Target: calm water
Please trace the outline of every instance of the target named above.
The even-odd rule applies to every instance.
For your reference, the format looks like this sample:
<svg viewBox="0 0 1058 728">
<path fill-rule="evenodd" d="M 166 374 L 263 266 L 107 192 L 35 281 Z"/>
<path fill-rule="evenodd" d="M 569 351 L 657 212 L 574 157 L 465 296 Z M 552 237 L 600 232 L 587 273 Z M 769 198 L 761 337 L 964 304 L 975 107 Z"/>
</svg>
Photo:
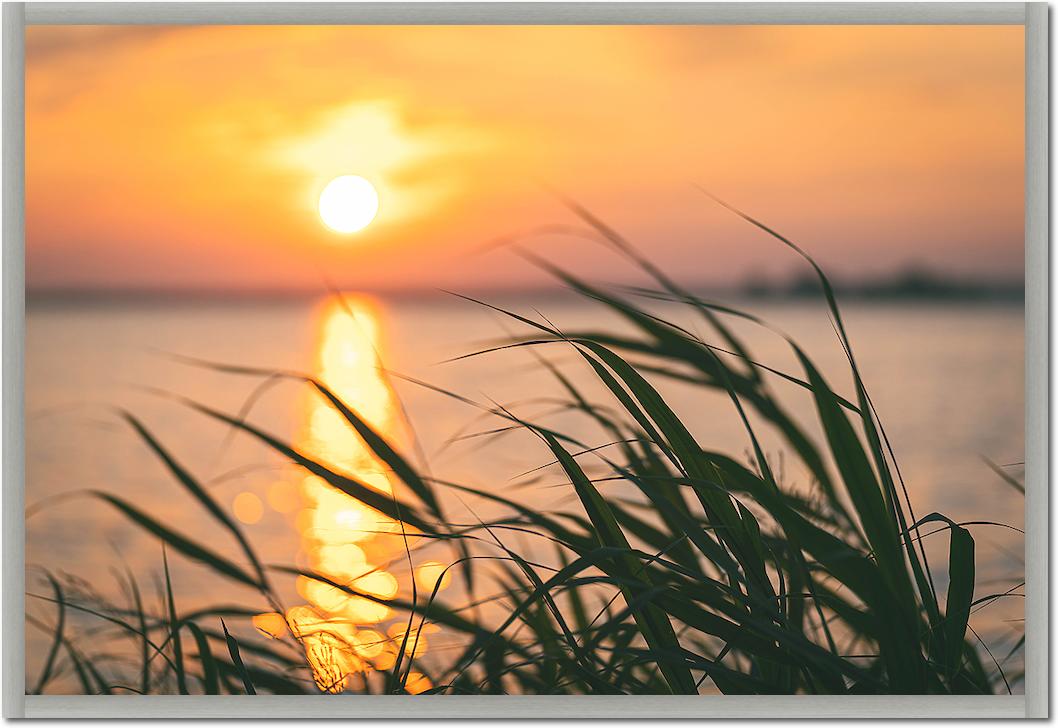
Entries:
<svg viewBox="0 0 1058 728">
<path fill-rule="evenodd" d="M 110 491 L 238 561 L 238 551 L 178 486 L 117 414 L 117 407 L 133 412 L 241 520 L 265 563 L 306 566 L 349 579 L 350 562 L 376 568 L 360 588 L 383 596 L 404 588 L 411 577 L 391 537 L 364 534 L 366 512 L 290 467 L 268 451 L 158 391 L 182 395 L 232 414 L 251 402 L 250 421 L 386 489 L 386 478 L 326 405 L 296 382 L 282 382 L 256 392 L 260 379 L 223 374 L 174 361 L 165 352 L 229 363 L 315 373 L 395 441 L 409 441 L 396 401 L 374 366 L 376 348 L 391 369 L 482 402 L 503 402 L 519 413 L 601 443 L 599 435 L 539 396 L 560 394 L 553 381 L 523 349 L 442 363 L 522 330 L 473 304 L 450 299 L 372 302 L 356 299 L 356 320 L 327 302 L 120 307 L 37 304 L 27 310 L 26 414 L 29 592 L 44 594 L 37 565 L 80 576 L 92 590 L 113 598 L 120 594 L 112 569 L 126 562 L 150 594 L 161 567 L 161 548 L 112 510 L 86 497 L 55 497 L 89 488 Z M 1023 526 L 1023 499 L 986 468 L 981 456 L 1006 465 L 1023 461 L 1023 315 L 1020 306 L 863 304 L 846 308 L 847 323 L 862 369 L 896 451 L 918 516 L 937 510 L 957 520 L 990 520 Z M 471 407 L 414 385 L 396 384 L 434 476 L 518 498 L 540 509 L 570 506 L 571 492 L 552 469 L 517 477 L 551 460 L 541 446 L 525 433 L 451 441 L 453 436 L 501 426 Z M 820 304 L 752 305 L 752 309 L 799 340 L 839 392 L 850 393 L 843 356 Z M 706 447 L 741 455 L 749 445 L 727 398 L 666 383 L 660 387 Z M 978 596 L 1006 590 L 1022 572 L 1022 540 L 1015 531 L 976 526 L 980 579 Z M 369 604 L 330 604 L 334 597 L 280 576 L 285 603 L 306 623 L 340 613 L 358 624 L 359 637 L 384 640 L 386 614 L 370 612 Z M 209 572 L 176 556 L 171 566 L 181 610 L 226 603 L 268 610 L 255 595 L 219 583 Z M 1007 599 L 975 614 L 971 623 L 1001 651 L 1022 613 L 1020 599 Z M 536 306 L 566 331 L 622 324 L 586 305 L 560 298 Z M 798 369 L 781 339 L 748 325 L 743 330 L 757 359 L 792 373 Z M 449 518 L 470 523 L 502 512 L 486 501 L 447 496 Z M 608 399 L 576 359 L 557 347 L 549 355 L 603 402 Z M 813 410 L 803 392 L 778 383 L 775 388 L 793 411 L 809 419 Z M 29 676 L 35 676 L 47 642 L 39 631 L 27 630 Z M 426 550 L 417 564 L 426 583 L 446 554 Z M 49 607 L 30 596 L 27 611 L 47 618 Z M 930 546 L 939 565 L 947 539 L 938 535 Z M 787 466 L 785 479 L 802 483 L 805 474 Z M 443 652 L 445 635 L 436 635 L 430 650 Z M 314 662 L 318 681 L 331 665 Z M 372 532 L 394 527 L 375 519 Z M 692 320 L 670 311 L 665 314 L 694 326 Z M 529 304 L 508 305 L 531 313 Z M 774 442 L 768 454 L 782 456 Z"/>
</svg>

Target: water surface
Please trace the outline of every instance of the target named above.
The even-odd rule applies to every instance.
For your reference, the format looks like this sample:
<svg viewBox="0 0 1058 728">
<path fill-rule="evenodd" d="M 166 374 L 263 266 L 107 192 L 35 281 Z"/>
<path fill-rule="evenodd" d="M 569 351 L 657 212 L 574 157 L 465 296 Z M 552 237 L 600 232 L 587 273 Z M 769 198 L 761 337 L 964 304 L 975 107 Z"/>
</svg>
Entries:
<svg viewBox="0 0 1058 728">
<path fill-rule="evenodd" d="M 26 401 L 28 591 L 43 594 L 37 564 L 82 578 L 86 590 L 113 597 L 120 594 L 113 571 L 125 563 L 149 585 L 161 566 L 160 546 L 102 503 L 69 494 L 91 488 L 114 492 L 168 524 L 239 561 L 239 551 L 182 490 L 119 416 L 119 408 L 134 413 L 244 526 L 264 562 L 316 569 L 384 597 L 406 588 L 412 577 L 403 555 L 399 528 L 227 427 L 191 410 L 173 396 L 184 396 L 231 414 L 244 411 L 254 424 L 387 492 L 390 480 L 333 409 L 303 383 L 229 375 L 180 362 L 166 352 L 226 363 L 310 373 L 324 380 L 378 430 L 407 448 L 415 436 L 434 476 L 517 499 L 539 510 L 571 506 L 571 488 L 552 467 L 518 477 L 551 461 L 543 446 L 524 432 L 492 437 L 452 438 L 503 426 L 477 409 L 422 387 L 384 377 L 376 363 L 481 403 L 505 403 L 518 413 L 600 444 L 604 440 L 583 420 L 554 406 L 560 388 L 523 348 L 448 362 L 527 329 L 479 306 L 453 298 L 382 300 L 351 296 L 348 309 L 332 301 L 135 305 L 33 304 L 27 308 Z M 1023 311 L 1014 305 L 854 304 L 846 308 L 848 327 L 862 371 L 892 442 L 918 516 L 940 510 L 955 520 L 987 520 L 1023 526 L 1023 499 L 987 468 L 985 456 L 1020 477 L 1024 446 Z M 372 660 L 395 634 L 388 610 L 370 602 L 353 603 L 294 576 L 277 578 L 284 602 L 308 637 L 320 623 L 356 636 Z M 851 393 L 847 366 L 821 303 L 798 302 L 748 306 L 801 342 L 839 393 Z M 744 457 L 750 444 L 727 397 L 661 381 L 659 387 L 705 447 Z M 979 562 L 978 596 L 1011 588 L 1023 571 L 1021 535 L 995 526 L 974 526 Z M 238 603 L 268 612 L 257 595 L 223 584 L 203 568 L 176 557 L 170 560 L 181 609 Z M 504 305 L 532 315 L 535 307 L 563 330 L 624 329 L 622 322 L 582 302 L 556 295 L 549 300 L 504 300 Z M 1020 599 L 1006 599 L 974 614 L 971 624 L 1004 654 L 1022 616 Z M 796 374 L 796 362 L 781 337 L 749 324 L 736 324 L 759 361 Z M 444 503 L 451 520 L 470 523 L 501 513 L 493 503 L 444 490 Z M 577 357 L 555 345 L 545 353 L 601 403 L 611 402 Z M 805 392 L 779 381 L 775 391 L 804 422 L 812 422 L 812 404 Z M 805 474 L 788 464 L 777 442 L 765 437 L 765 448 L 789 484 L 803 486 Z M 429 548 L 416 555 L 421 582 L 430 585 L 447 553 Z M 40 631 L 27 630 L 28 675 L 36 675 L 47 642 Z M 668 308 L 661 313 L 707 334 L 700 320 Z M 945 536 L 928 539 L 935 565 L 944 563 Z M 333 658 L 312 658 L 322 688 Z M 50 607 L 30 596 L 26 610 L 47 619 Z M 518 545 L 546 559 L 542 546 L 525 537 Z M 435 657 L 445 652 L 444 634 L 430 637 Z"/>
</svg>

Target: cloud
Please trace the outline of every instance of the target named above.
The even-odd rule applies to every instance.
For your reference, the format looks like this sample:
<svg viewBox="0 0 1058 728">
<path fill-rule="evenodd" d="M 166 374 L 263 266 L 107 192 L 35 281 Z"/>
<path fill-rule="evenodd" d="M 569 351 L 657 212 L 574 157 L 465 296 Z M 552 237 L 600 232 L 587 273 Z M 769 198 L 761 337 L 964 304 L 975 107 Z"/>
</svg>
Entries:
<svg viewBox="0 0 1058 728">
<path fill-rule="evenodd" d="M 156 39 L 187 30 L 181 26 L 131 25 L 119 26 L 31 26 L 27 29 L 25 43 L 26 62 L 29 66 L 61 61 L 72 55 L 89 56 L 109 55 L 140 45 L 148 45 Z"/>
</svg>

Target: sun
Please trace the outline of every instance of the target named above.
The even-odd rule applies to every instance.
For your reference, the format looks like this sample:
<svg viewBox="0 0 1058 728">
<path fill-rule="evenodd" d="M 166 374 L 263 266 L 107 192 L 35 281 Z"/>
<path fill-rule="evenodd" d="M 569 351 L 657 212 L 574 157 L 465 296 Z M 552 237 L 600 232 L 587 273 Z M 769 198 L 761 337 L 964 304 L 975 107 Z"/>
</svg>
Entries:
<svg viewBox="0 0 1058 728">
<path fill-rule="evenodd" d="M 337 232 L 345 234 L 358 232 L 368 226 L 375 219 L 379 206 L 379 196 L 373 185 L 363 177 L 352 175 L 342 175 L 329 182 L 320 194 L 318 208 L 321 219 L 328 227 Z"/>
</svg>

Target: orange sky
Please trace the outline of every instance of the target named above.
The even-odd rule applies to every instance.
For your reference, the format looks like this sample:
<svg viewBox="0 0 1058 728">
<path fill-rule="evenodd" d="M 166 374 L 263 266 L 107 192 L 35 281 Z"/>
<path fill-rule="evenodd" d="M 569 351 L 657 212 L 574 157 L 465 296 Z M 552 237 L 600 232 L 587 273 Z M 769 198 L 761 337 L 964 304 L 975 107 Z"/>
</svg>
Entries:
<svg viewBox="0 0 1058 728">
<path fill-rule="evenodd" d="M 495 237 L 572 219 L 541 183 L 575 197 L 634 240 L 656 261 L 688 282 L 733 283 L 755 270 L 782 274 L 797 265 L 793 257 L 692 189 L 697 181 L 793 237 L 838 273 L 864 275 L 918 263 L 957 275 L 1019 277 L 1023 262 L 1023 29 L 1019 26 L 685 27 L 95 27 L 58 26 L 28 28 L 26 57 L 27 283 L 32 288 L 319 289 L 323 271 L 340 285 L 370 289 L 534 285 L 540 275 L 510 254 L 467 255 Z M 314 206 L 324 183 L 341 173 L 366 176 L 380 189 L 381 212 L 370 228 L 341 237 L 322 226 Z M 587 243 L 555 238 L 534 242 L 544 255 L 598 278 L 625 279 L 627 267 Z"/>
</svg>

